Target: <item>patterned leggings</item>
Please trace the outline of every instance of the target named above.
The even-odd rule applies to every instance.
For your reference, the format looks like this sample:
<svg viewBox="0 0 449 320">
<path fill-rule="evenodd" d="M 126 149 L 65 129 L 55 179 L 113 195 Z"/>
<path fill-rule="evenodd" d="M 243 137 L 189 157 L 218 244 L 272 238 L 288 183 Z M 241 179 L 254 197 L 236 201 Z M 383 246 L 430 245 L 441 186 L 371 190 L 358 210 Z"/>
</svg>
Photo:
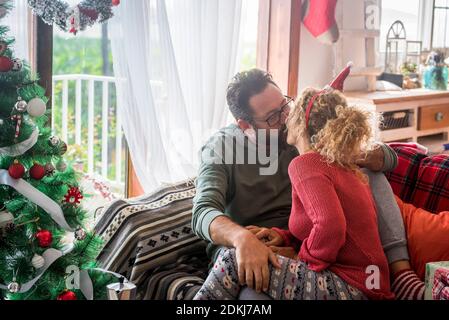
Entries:
<svg viewBox="0 0 449 320">
<path fill-rule="evenodd" d="M 281 269 L 275 269 L 270 263 L 270 280 L 267 294 L 272 298 L 276 300 L 367 300 L 366 296 L 359 290 L 347 284 L 343 280 L 333 273 L 327 270 L 318 273 L 308 269 L 305 263 L 277 255 L 277 257 L 282 267 Z M 194 300 L 236 300 L 242 287 L 239 285 L 235 251 L 235 249 L 222 249 L 215 264 L 202 287 L 195 296 Z"/>
</svg>

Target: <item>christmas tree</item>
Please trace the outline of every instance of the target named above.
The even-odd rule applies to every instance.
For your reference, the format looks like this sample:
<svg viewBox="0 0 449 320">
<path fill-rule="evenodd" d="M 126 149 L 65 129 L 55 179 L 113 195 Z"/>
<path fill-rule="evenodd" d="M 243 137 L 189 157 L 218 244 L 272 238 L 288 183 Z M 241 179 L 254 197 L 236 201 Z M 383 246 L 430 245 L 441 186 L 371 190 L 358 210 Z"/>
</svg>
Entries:
<svg viewBox="0 0 449 320">
<path fill-rule="evenodd" d="M 78 186 L 79 174 L 62 158 L 68 146 L 52 134 L 49 124 L 49 112 L 44 89 L 38 85 L 37 79 L 26 62 L 14 57 L 13 46 L 15 40 L 7 35 L 9 31 L 7 26 L 2 26 L 0 21 L 0 295 L 7 299 L 16 300 L 26 299 L 37 300 L 48 300 L 101 299 L 106 297 L 106 285 L 117 280 L 110 275 L 92 268 L 96 267 L 95 259 L 101 247 L 101 240 L 84 228 L 83 221 L 88 213 L 79 205 L 83 195 Z M 11 9 L 11 3 L 7 0 L 0 0 L 0 19 Z"/>
</svg>

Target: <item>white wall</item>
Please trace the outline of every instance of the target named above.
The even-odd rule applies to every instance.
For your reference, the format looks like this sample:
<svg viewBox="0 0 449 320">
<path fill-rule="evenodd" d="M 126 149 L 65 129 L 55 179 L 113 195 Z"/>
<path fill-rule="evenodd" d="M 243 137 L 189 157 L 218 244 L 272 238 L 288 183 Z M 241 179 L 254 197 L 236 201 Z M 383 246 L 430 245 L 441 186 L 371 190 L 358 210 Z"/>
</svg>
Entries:
<svg viewBox="0 0 449 320">
<path fill-rule="evenodd" d="M 299 83 L 300 92 L 305 88 L 309 86 L 318 87 L 322 87 L 331 81 L 334 75 L 340 71 L 340 66 L 335 67 L 335 56 L 336 46 L 340 45 L 342 40 L 341 37 L 337 44 L 329 45 L 322 44 L 310 34 L 303 24 L 301 29 L 300 52 Z M 363 0 L 340 0 L 337 5 L 337 10 L 336 15 L 339 22 L 339 28 L 352 29 L 365 29 L 365 5 Z M 360 67 L 365 66 L 365 40 L 361 39 L 348 39 L 343 44 L 343 60 L 348 61 L 353 61 L 356 67 Z M 365 77 L 348 79 L 344 90 L 364 90 L 367 86 Z"/>
<path fill-rule="evenodd" d="M 307 87 L 311 86 L 314 87 L 323 87 L 329 80 L 332 76 L 333 72 L 334 59 L 333 54 L 333 46 L 326 45 L 321 43 L 314 38 L 303 24 L 301 30 L 300 51 L 299 74 L 299 88 L 300 92 Z"/>
</svg>

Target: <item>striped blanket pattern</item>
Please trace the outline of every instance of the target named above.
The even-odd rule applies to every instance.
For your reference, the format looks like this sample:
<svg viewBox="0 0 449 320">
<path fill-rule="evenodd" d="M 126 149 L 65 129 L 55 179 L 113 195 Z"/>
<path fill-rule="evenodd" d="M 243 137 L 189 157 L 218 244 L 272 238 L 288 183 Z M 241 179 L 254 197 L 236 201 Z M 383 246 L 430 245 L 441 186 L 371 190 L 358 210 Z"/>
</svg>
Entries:
<svg viewBox="0 0 449 320">
<path fill-rule="evenodd" d="M 133 199 L 115 201 L 102 209 L 101 217 L 95 227 L 95 231 L 104 241 L 104 247 L 98 257 L 98 261 L 103 268 L 122 274 L 138 287 L 138 299 L 175 300 L 187 300 L 192 298 L 203 282 L 207 274 L 208 259 L 205 252 L 206 242 L 200 239 L 192 232 L 191 222 L 192 199 L 195 194 L 195 187 L 191 180 L 159 189 L 150 195 Z"/>
</svg>

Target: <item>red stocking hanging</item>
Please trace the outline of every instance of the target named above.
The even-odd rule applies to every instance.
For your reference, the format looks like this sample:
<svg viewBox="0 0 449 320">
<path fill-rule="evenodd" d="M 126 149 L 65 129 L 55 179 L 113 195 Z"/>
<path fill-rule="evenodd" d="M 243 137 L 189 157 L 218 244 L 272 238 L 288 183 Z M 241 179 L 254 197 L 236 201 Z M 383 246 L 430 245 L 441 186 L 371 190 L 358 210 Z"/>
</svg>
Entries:
<svg viewBox="0 0 449 320">
<path fill-rule="evenodd" d="M 339 38 L 339 32 L 335 17 L 335 13 L 337 0 L 304 0 L 303 11 L 304 9 L 304 16 L 303 23 L 313 36 L 321 42 L 328 44 L 335 43 Z"/>
</svg>

